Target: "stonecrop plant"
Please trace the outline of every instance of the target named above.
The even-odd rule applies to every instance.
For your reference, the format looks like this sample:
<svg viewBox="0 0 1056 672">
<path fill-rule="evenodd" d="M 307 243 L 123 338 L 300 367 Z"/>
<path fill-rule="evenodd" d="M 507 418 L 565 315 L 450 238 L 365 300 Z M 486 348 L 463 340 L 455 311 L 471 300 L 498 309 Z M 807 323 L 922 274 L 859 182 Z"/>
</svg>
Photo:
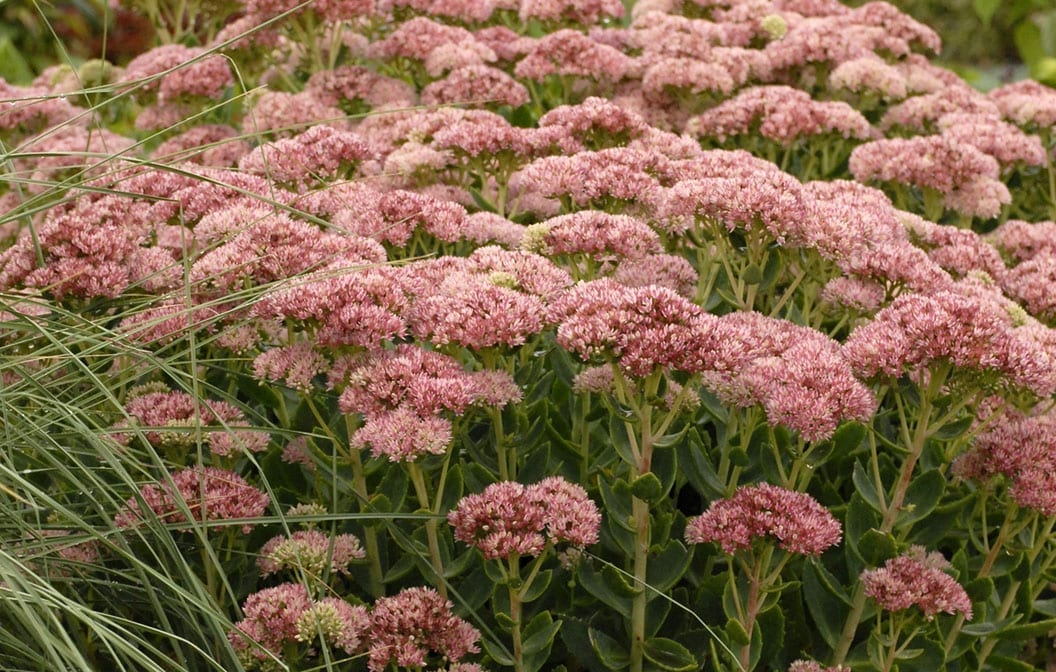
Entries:
<svg viewBox="0 0 1056 672">
<path fill-rule="evenodd" d="M 1039 669 L 1054 656 L 1056 562 L 1056 90 L 1025 80 L 982 93 L 930 60 L 942 49 L 937 33 L 881 0 L 852 7 L 830 0 L 201 0 L 113 0 L 154 24 L 156 43 L 127 63 L 59 62 L 29 82 L 0 82 L 0 666 L 12 670 L 282 671 L 911 672 Z"/>
</svg>

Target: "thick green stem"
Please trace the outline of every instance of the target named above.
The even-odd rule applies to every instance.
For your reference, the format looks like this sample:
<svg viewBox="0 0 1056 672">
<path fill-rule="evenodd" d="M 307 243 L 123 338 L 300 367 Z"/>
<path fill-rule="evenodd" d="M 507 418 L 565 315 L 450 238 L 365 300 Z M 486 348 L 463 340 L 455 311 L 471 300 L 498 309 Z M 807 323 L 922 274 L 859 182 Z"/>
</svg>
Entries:
<svg viewBox="0 0 1056 672">
<path fill-rule="evenodd" d="M 522 602 L 520 590 L 520 577 L 519 556 L 515 554 L 508 559 L 508 588 L 510 604 L 510 612 L 512 643 L 513 648 L 514 668 L 517 672 L 523 672 L 524 668 L 523 655 L 522 626 Z"/>
<path fill-rule="evenodd" d="M 444 579 L 443 563 L 440 551 L 438 532 L 439 521 L 436 517 L 428 519 L 425 525 L 430 562 L 436 578 L 436 588 L 443 598 L 447 599 L 447 588 Z M 433 510 L 425 480 L 424 474 L 419 464 L 412 462 L 407 462 L 407 469 L 411 478 L 421 508 L 427 511 Z"/>
<path fill-rule="evenodd" d="M 929 428 L 928 422 L 932 408 L 931 400 L 934 392 L 940 389 L 945 377 L 945 372 L 934 371 L 927 390 L 922 390 L 920 411 L 915 429 L 909 441 L 909 451 L 900 473 L 890 500 L 885 510 L 880 532 L 890 533 L 894 528 L 905 499 L 915 467 L 923 451 L 927 439 L 936 428 Z M 855 587 L 850 612 L 844 625 L 839 642 L 833 654 L 832 665 L 837 667 L 843 663 L 852 645 L 867 600 L 863 585 L 859 581 Z M 901 423 L 901 430 L 904 438 L 910 437 L 908 421 L 900 396 L 896 393 L 894 397 L 898 406 Z M 874 465 L 874 471 L 878 472 L 878 465 Z"/>
<path fill-rule="evenodd" d="M 634 587 L 639 591 L 632 600 L 631 632 L 632 637 L 630 654 L 631 672 L 641 672 L 643 665 L 646 622 L 646 608 L 649 597 L 647 586 L 648 554 L 651 540 L 649 503 L 636 497 L 632 497 L 632 510 L 636 530 L 633 566 L 635 582 Z M 653 443 L 651 405 L 647 402 L 638 407 L 638 417 L 640 436 L 638 444 L 637 464 L 632 465 L 632 473 L 635 478 L 650 472 Z M 659 388 L 660 373 L 654 373 L 643 382 L 644 399 L 648 400 Z"/>
</svg>

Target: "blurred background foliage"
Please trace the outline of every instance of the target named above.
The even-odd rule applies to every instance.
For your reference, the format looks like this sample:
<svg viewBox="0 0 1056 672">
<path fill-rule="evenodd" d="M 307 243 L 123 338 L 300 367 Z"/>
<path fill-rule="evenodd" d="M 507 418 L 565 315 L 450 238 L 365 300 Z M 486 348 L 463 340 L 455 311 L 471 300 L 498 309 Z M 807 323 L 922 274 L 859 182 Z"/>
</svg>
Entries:
<svg viewBox="0 0 1056 672">
<path fill-rule="evenodd" d="M 943 39 L 944 48 L 939 62 L 953 69 L 984 90 L 1002 83 L 1029 76 L 1056 86 L 1056 0 L 889 0 L 895 5 L 938 31 Z M 120 65 L 153 45 L 155 37 L 150 21 L 127 8 L 108 9 L 106 0 L 0 0 L 0 76 L 13 83 L 27 83 L 46 66 L 67 61 L 76 66 L 83 60 L 102 57 Z M 848 4 L 863 5 L 868 0 L 849 0 Z"/>
</svg>

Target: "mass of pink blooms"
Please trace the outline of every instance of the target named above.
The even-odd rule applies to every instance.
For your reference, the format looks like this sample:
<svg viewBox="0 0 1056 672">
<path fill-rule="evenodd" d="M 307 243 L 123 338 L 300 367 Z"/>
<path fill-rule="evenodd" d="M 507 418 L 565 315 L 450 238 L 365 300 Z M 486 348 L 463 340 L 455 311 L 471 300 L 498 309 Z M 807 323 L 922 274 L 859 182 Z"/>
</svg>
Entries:
<svg viewBox="0 0 1056 672">
<path fill-rule="evenodd" d="M 1041 549 L 1056 508 L 1056 169 L 1056 90 L 1035 81 L 1006 83 L 984 94 L 932 60 L 942 48 L 938 33 L 883 0 L 848 6 L 834 0 L 236 0 L 190 21 L 188 31 L 109 70 L 105 103 L 81 85 L 81 72 L 55 65 L 24 85 L 0 80 L 0 145 L 9 156 L 0 184 L 0 345 L 15 363 L 0 372 L 3 387 L 28 394 L 73 372 L 113 385 L 82 431 L 100 433 L 127 464 L 120 497 L 91 503 L 105 514 L 109 544 L 84 544 L 59 516 L 12 546 L 30 567 L 52 556 L 79 571 L 134 555 L 159 528 L 182 545 L 218 544 L 195 555 L 240 567 L 238 580 L 204 582 L 226 614 L 230 655 L 247 669 L 306 669 L 335 653 L 372 672 L 402 669 L 474 672 L 481 664 L 518 669 L 696 669 L 737 648 L 743 668 L 844 672 L 873 653 L 876 623 L 923 621 L 944 629 L 929 646 L 967 670 L 992 653 L 960 629 L 975 614 L 1000 627 L 1050 610 L 1046 571 L 1036 572 L 1018 598 L 972 600 L 964 588 L 973 577 L 1016 596 L 998 558 Z M 98 334 L 64 363 L 36 354 L 56 334 L 91 324 Z M 678 599 L 686 612 L 727 621 L 714 654 L 694 640 L 698 625 L 667 614 Z M 918 477 L 938 482 L 930 507 L 957 519 L 947 537 L 928 539 Z M 778 616 L 825 626 L 773 645 Z M 275 512 L 311 512 L 303 530 Z M 892 547 L 860 549 L 866 530 Z M 118 0 L 111 5 L 144 12 L 146 0 Z"/>
</svg>

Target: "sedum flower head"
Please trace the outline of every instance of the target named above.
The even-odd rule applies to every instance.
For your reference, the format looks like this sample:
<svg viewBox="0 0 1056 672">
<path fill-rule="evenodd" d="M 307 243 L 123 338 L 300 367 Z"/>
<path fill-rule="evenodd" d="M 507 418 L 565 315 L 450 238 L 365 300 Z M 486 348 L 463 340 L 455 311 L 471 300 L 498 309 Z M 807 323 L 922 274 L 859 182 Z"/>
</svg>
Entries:
<svg viewBox="0 0 1056 672">
<path fill-rule="evenodd" d="M 714 501 L 705 513 L 689 521 L 686 528 L 686 540 L 691 543 L 717 542 L 727 554 L 750 548 L 755 538 L 774 537 L 781 548 L 792 553 L 816 556 L 841 541 L 841 525 L 828 511 L 810 495 L 763 483 L 758 485 L 740 487 L 731 498 Z"/>
<path fill-rule="evenodd" d="M 457 663 L 467 654 L 477 652 L 480 633 L 468 623 L 452 613 L 452 604 L 430 588 L 414 587 L 405 589 L 395 595 L 378 599 L 371 613 L 368 667 L 371 672 L 383 672 L 392 661 L 399 667 L 423 668 L 438 657 L 446 662 Z"/>
<path fill-rule="evenodd" d="M 509 481 L 490 484 L 483 492 L 464 497 L 448 515 L 448 522 L 454 529 L 455 538 L 480 549 L 486 559 L 504 558 L 514 555 L 538 556 L 548 544 L 559 545 L 567 544 L 578 548 L 597 543 L 601 514 L 582 488 L 555 475 L 531 486 Z"/>
<path fill-rule="evenodd" d="M 861 576 L 866 595 L 875 599 L 882 609 L 889 611 L 901 611 L 916 606 L 922 610 L 927 620 L 931 620 L 940 612 L 950 614 L 961 612 L 969 621 L 972 616 L 972 607 L 970 599 L 962 586 L 944 571 L 950 565 L 939 552 L 929 553 L 921 546 L 913 546 L 907 553 L 887 561 L 883 567 L 864 571 Z"/>
</svg>

